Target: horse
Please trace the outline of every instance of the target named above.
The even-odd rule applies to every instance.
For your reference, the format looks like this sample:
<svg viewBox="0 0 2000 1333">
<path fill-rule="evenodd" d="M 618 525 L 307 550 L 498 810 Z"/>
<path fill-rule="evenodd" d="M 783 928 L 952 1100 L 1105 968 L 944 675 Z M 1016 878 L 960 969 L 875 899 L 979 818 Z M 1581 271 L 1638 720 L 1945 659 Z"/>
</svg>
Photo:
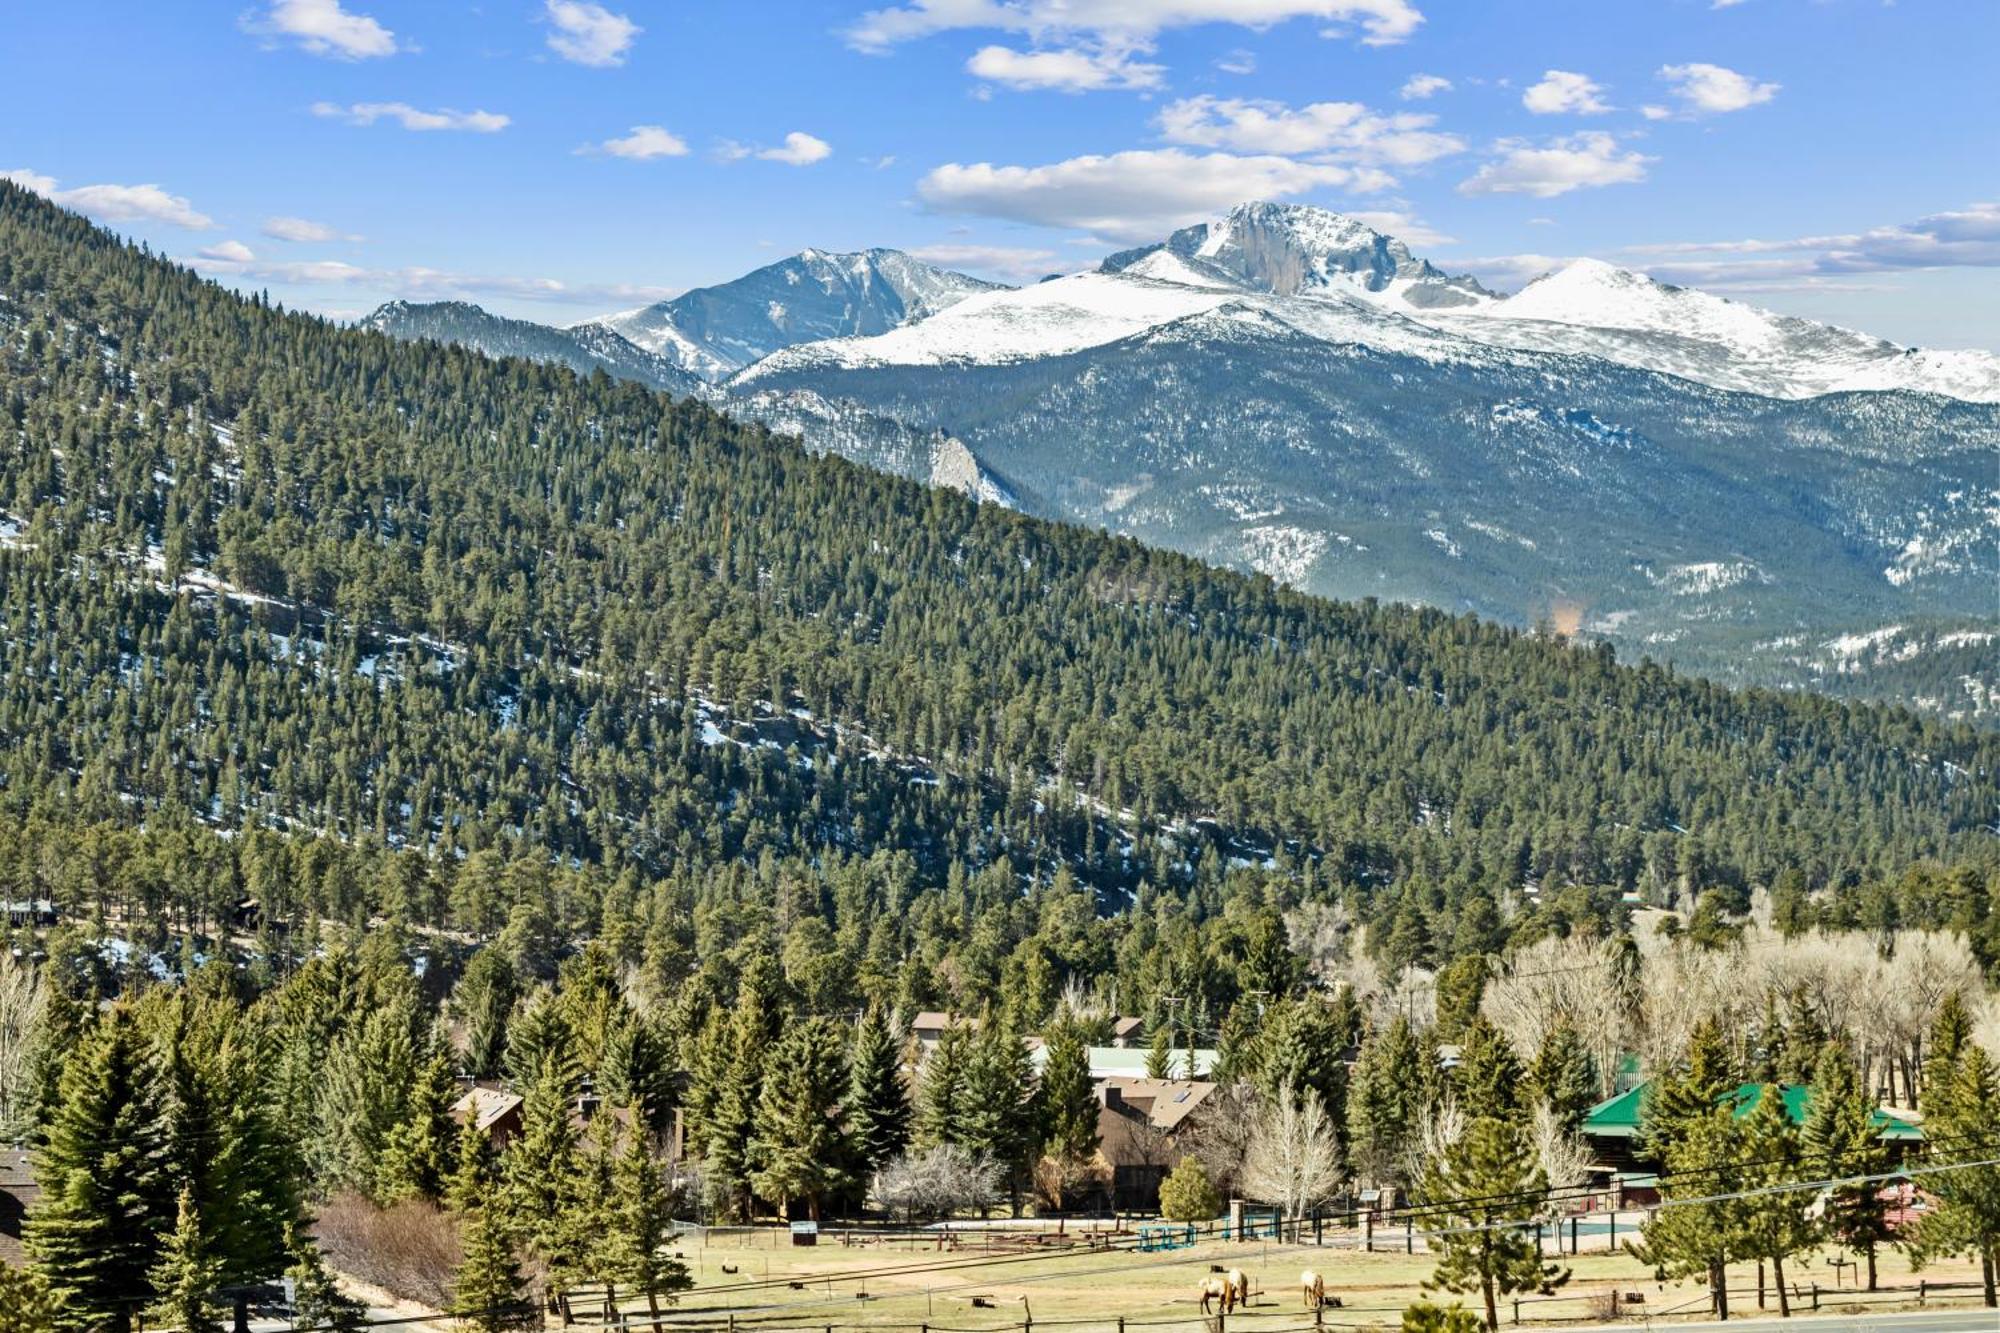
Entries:
<svg viewBox="0 0 2000 1333">
<path fill-rule="evenodd" d="M 1317 1310 L 1323 1307 L 1325 1302 L 1325 1281 L 1322 1275 L 1312 1270 L 1303 1270 L 1300 1276 L 1300 1285 L 1303 1304 L 1309 1309 Z"/>
<path fill-rule="evenodd" d="M 1230 1268 L 1224 1275 L 1225 1280 L 1230 1283 L 1234 1290 L 1235 1302 L 1247 1307 L 1250 1303 L 1250 1291 L 1247 1277 L 1240 1269 Z"/>
<path fill-rule="evenodd" d="M 1204 1278 L 1198 1288 L 1202 1313 L 1206 1316 L 1210 1311 L 1211 1300 L 1219 1302 L 1221 1313 L 1226 1315 L 1232 1311 L 1235 1301 L 1235 1287 L 1227 1276 Z"/>
</svg>

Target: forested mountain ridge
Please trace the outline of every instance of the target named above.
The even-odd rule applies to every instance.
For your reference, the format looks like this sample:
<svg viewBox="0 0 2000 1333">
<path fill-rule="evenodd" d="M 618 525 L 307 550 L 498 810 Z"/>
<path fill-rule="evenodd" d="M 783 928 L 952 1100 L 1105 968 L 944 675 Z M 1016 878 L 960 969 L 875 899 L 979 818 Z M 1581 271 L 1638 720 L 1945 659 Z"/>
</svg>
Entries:
<svg viewBox="0 0 2000 1333">
<path fill-rule="evenodd" d="M 1102 890 L 1193 884 L 1228 852 L 1437 906 L 1465 892 L 1564 882 L 1668 892 L 1802 871 L 1811 884 L 1851 885 L 1926 857 L 1990 860 L 2000 738 L 1889 709 L 1720 688 L 1438 611 L 1331 603 L 1123 540 L 1025 517 L 872 472 L 626 382 L 346 329 L 233 296 L 12 186 L 0 185 L 6 545 L 0 552 L 0 762 L 7 804 L 106 819 L 176 809 L 225 828 L 261 823 L 463 849 L 522 839 L 562 858 L 647 871 L 805 853 L 907 851 L 924 878 L 992 865 L 1046 871 L 1061 863 Z"/>
</svg>

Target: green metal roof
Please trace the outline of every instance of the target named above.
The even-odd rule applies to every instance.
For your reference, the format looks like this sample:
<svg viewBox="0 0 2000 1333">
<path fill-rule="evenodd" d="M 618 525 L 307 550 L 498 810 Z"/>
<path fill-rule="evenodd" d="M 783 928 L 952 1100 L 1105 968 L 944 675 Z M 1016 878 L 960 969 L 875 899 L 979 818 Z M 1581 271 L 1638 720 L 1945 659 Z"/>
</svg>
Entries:
<svg viewBox="0 0 2000 1333">
<path fill-rule="evenodd" d="M 1630 1138 L 1638 1136 L 1642 1119 L 1644 1097 L 1650 1081 L 1599 1103 L 1588 1112 L 1583 1122 L 1582 1131 L 1587 1136 L 1607 1138 Z M 1897 1141 L 1922 1141 L 1923 1133 L 1917 1125 L 1878 1109 L 1871 1112 L 1871 1118 L 1883 1139 Z M 1764 1085 L 1746 1082 L 1718 1099 L 1718 1106 L 1729 1106 L 1737 1118 L 1747 1117 L 1759 1103 Z M 1778 1085 L 1786 1113 L 1794 1124 L 1803 1125 L 1807 1118 L 1812 1089 L 1809 1085 Z"/>
</svg>

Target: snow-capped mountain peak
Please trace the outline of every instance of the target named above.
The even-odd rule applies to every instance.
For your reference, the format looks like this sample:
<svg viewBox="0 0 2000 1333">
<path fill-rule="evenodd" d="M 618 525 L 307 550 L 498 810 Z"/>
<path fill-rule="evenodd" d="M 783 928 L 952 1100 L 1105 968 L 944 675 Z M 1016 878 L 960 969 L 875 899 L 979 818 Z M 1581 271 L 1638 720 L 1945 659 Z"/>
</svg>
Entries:
<svg viewBox="0 0 2000 1333">
<path fill-rule="evenodd" d="M 878 334 L 936 313 L 972 295 L 999 289 L 999 285 L 929 265 L 901 251 L 877 249 L 846 253 L 809 249 L 718 286 L 696 289 L 650 306 L 596 320 L 640 346 L 671 360 L 704 379 L 715 381 L 784 347 L 830 338 Z"/>
<path fill-rule="evenodd" d="M 1414 309 L 1472 307 L 1494 300 L 1494 295 L 1471 278 L 1453 276 L 1414 256 L 1405 244 L 1352 217 L 1317 207 L 1259 202 L 1239 205 L 1220 219 L 1183 228 L 1158 245 L 1119 253 L 1104 261 L 1103 272 L 1137 271 L 1146 276 L 1166 277 L 1169 266 L 1201 284 L 1228 284 L 1281 296 L 1322 294 L 1358 296 L 1383 304 Z"/>
<path fill-rule="evenodd" d="M 1940 352 L 1908 348 L 1848 329 L 1784 315 L 1696 289 L 1671 285 L 1597 259 L 1581 258 L 1541 276 L 1509 298 L 1448 313 L 1435 323 L 1467 336 L 1512 347 L 1585 354 L 1726 388 L 1780 398 L 1799 398 L 1844 391 L 1908 390 L 1984 402 L 2000 401 L 2000 358 L 1985 352 Z"/>
</svg>

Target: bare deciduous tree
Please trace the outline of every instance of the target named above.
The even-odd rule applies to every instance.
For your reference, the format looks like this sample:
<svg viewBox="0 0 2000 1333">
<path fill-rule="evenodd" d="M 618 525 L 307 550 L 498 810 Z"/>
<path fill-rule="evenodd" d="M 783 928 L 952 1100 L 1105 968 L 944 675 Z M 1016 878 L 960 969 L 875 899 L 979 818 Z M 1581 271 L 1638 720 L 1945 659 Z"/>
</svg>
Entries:
<svg viewBox="0 0 2000 1333">
<path fill-rule="evenodd" d="M 957 1144 L 943 1144 L 899 1156 L 879 1169 L 871 1185 L 871 1200 L 882 1209 L 914 1219 L 921 1217 L 948 1217 L 963 1211 L 988 1208 L 1001 1197 L 999 1166 L 981 1154 L 973 1154 Z"/>
<path fill-rule="evenodd" d="M 1296 1217 L 1333 1197 L 1344 1177 L 1338 1138 L 1317 1091 L 1309 1088 L 1299 1097 L 1287 1080 L 1276 1097 L 1264 1099 L 1244 1162 L 1243 1179 L 1245 1190 L 1261 1200 L 1280 1206 L 1288 1216 Z"/>
<path fill-rule="evenodd" d="M 1567 1128 L 1561 1116 L 1545 1102 L 1536 1103 L 1529 1127 L 1530 1143 L 1551 1191 L 1557 1193 L 1586 1184 L 1594 1161 L 1594 1154 L 1585 1140 Z"/>
<path fill-rule="evenodd" d="M 10 953 L 0 951 L 0 1137 L 12 1144 L 28 1130 L 26 1123 L 34 1051 L 46 1010 L 46 996 L 37 967 L 15 959 Z"/>
</svg>

